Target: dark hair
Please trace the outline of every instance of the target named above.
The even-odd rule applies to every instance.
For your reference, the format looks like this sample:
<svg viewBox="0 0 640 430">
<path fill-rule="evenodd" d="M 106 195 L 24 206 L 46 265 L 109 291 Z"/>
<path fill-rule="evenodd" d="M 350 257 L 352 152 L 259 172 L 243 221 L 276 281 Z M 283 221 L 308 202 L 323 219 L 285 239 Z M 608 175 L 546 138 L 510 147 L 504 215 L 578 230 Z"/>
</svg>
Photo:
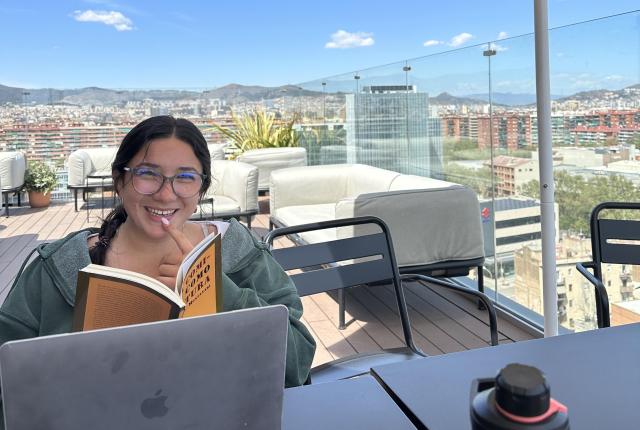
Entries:
<svg viewBox="0 0 640 430">
<path fill-rule="evenodd" d="M 142 150 L 147 150 L 150 142 L 159 138 L 174 137 L 190 145 L 201 164 L 205 176 L 200 193 L 201 197 L 211 185 L 211 160 L 206 140 L 199 129 L 189 120 L 167 116 L 155 116 L 142 121 L 129 131 L 122 141 L 116 154 L 112 167 L 114 179 L 114 185 L 124 185 L 124 169 L 130 161 L 134 157 Z M 126 221 L 127 213 L 120 203 L 104 220 L 100 229 L 96 245 L 89 250 L 91 261 L 95 264 L 104 264 L 107 250 L 120 225 Z"/>
</svg>

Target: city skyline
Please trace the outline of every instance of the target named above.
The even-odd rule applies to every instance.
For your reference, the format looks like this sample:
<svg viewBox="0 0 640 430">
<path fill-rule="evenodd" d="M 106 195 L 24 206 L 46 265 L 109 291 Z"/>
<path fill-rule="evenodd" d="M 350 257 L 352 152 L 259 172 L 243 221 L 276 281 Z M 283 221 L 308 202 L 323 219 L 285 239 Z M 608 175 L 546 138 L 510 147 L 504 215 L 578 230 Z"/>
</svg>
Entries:
<svg viewBox="0 0 640 430">
<path fill-rule="evenodd" d="M 21 41 L 3 46 L 3 57 L 11 59 L 0 73 L 0 84 L 27 88 L 79 88 L 93 86 L 109 88 L 214 88 L 233 83 L 275 86 L 334 76 L 406 59 L 416 59 L 430 70 L 420 77 L 420 67 L 414 66 L 416 76 L 434 81 L 441 80 L 430 93 L 446 87 L 452 93 L 482 93 L 486 82 L 481 43 L 491 41 L 498 52 L 495 88 L 515 92 L 530 92 L 533 87 L 531 68 L 523 78 L 522 69 L 532 65 L 532 36 L 512 37 L 532 32 L 532 2 L 493 1 L 491 8 L 471 1 L 460 2 L 467 12 L 462 16 L 457 7 L 406 1 L 392 6 L 403 15 L 401 20 L 389 20 L 385 11 L 390 6 L 382 2 L 355 2 L 340 6 L 325 2 L 321 8 L 284 2 L 274 4 L 210 5 L 187 1 L 178 6 L 168 3 L 138 2 L 134 5 L 104 0 L 49 2 L 4 1 L 0 6 L 5 21 L 0 33 L 8 40 Z M 615 39 L 615 33 L 639 34 L 637 17 L 554 30 L 551 35 L 552 75 L 552 90 L 560 95 L 597 88 L 620 88 L 639 81 L 638 64 L 621 60 L 638 49 L 638 38 L 630 38 L 623 47 L 610 46 L 606 33 Z M 626 11 L 638 6 L 631 1 L 619 1 L 614 5 L 604 5 L 594 0 L 580 2 L 580 8 L 574 0 L 550 0 L 549 5 L 549 26 L 555 27 Z M 449 61 L 455 61 L 468 74 L 448 77 Z M 585 45 L 591 48 L 590 61 L 584 61 L 582 50 Z M 453 49 L 457 51 L 434 58 L 428 56 Z M 620 64 L 615 74 L 610 73 L 609 64 Z"/>
</svg>

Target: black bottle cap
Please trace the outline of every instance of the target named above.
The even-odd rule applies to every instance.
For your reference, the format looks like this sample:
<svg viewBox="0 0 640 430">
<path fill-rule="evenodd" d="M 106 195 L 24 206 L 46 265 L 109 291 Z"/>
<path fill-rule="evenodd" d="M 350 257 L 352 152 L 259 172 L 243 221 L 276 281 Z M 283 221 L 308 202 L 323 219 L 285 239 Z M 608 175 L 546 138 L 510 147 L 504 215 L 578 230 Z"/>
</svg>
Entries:
<svg viewBox="0 0 640 430">
<path fill-rule="evenodd" d="M 509 364 L 499 372 L 496 379 L 495 396 L 495 400 L 501 409 L 511 414 L 522 417 L 533 417 L 541 415 L 548 411 L 550 404 L 550 389 L 541 371 L 535 367 L 519 364 Z"/>
</svg>

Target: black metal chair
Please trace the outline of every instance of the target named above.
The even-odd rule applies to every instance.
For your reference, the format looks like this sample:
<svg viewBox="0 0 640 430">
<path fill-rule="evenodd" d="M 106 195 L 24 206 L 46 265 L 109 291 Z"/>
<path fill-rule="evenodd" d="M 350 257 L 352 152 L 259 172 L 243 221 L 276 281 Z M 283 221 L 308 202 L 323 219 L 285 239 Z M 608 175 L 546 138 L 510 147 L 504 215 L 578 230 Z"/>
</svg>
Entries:
<svg viewBox="0 0 640 430">
<path fill-rule="evenodd" d="M 359 285 L 371 286 L 391 283 L 394 288 L 405 346 L 375 353 L 359 354 L 336 360 L 313 368 L 311 372 L 311 380 L 315 383 L 352 377 L 367 373 L 373 366 L 427 356 L 414 343 L 401 279 L 421 279 L 441 285 L 442 281 L 433 279 L 420 275 L 400 275 L 398 269 L 388 227 L 380 218 L 367 216 L 335 220 L 274 229 L 266 235 L 264 240 L 271 248 L 274 257 L 286 271 L 301 269 L 303 272 L 290 275 L 297 288 L 299 295 L 304 296 L 337 290 L 340 295 L 346 288 Z M 374 224 L 382 231 L 377 233 L 285 248 L 273 249 L 272 244 L 276 238 L 310 231 L 361 225 Z M 491 332 L 492 346 L 497 344 L 497 329 L 495 311 L 491 302 L 483 294 L 473 291 L 473 295 L 483 298 L 491 319 Z M 468 292 L 464 288 L 453 286 L 456 291 Z"/>
<path fill-rule="evenodd" d="M 595 288 L 595 299 L 598 328 L 609 327 L 610 323 L 609 301 L 607 292 L 603 282 L 602 271 L 602 263 L 640 265 L 640 246 L 631 242 L 640 240 L 640 221 L 631 219 L 615 219 L 599 218 L 600 213 L 604 210 L 640 210 L 640 203 L 624 202 L 605 202 L 598 205 L 593 209 L 590 219 L 590 229 L 592 249 L 592 261 L 577 263 L 576 268 Z M 588 269 L 594 270 L 592 274 Z"/>
</svg>

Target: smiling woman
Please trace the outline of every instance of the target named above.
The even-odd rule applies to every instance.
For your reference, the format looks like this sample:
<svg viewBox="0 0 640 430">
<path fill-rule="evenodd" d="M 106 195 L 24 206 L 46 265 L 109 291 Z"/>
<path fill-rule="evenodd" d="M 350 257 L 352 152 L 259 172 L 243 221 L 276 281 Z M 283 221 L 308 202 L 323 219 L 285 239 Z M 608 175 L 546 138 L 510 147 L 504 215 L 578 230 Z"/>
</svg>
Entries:
<svg viewBox="0 0 640 430">
<path fill-rule="evenodd" d="M 37 256 L 17 277 L 0 311 L 0 344 L 10 340 L 67 332 L 71 330 L 75 292 L 78 271 L 90 263 L 130 270 L 152 277 L 173 288 L 179 266 L 185 253 L 208 234 L 217 231 L 222 235 L 222 265 L 223 311 L 283 303 L 289 309 L 289 320 L 285 384 L 291 387 L 307 381 L 316 343 L 301 321 L 302 305 L 293 282 L 246 227 L 234 220 L 229 223 L 196 223 L 188 221 L 211 182 L 211 161 L 205 138 L 196 126 L 187 120 L 164 116 L 146 119 L 136 126 L 124 137 L 112 165 L 112 174 L 116 190 L 122 202 L 105 219 L 99 231 L 92 229 L 72 233 L 65 238 L 37 247 Z"/>
</svg>

